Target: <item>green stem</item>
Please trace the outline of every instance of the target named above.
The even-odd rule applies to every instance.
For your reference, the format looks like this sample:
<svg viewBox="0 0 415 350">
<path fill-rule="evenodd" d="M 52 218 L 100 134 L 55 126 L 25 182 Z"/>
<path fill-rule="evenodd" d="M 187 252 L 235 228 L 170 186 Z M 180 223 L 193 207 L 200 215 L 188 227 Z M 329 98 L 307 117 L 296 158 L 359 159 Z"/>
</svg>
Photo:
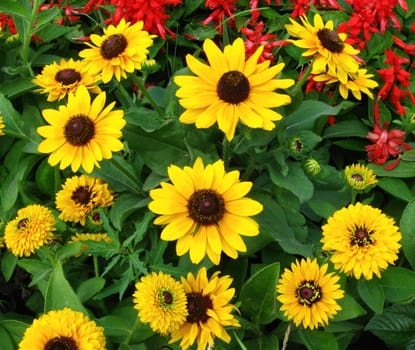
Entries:
<svg viewBox="0 0 415 350">
<path fill-rule="evenodd" d="M 248 164 L 244 172 L 241 177 L 241 180 L 245 180 L 243 181 L 249 180 L 249 179 L 251 176 L 256 167 L 256 154 L 253 152 L 251 152 L 251 156 L 249 160 Z"/>
<path fill-rule="evenodd" d="M 292 94 L 293 96 L 297 94 L 296 93 L 300 91 L 307 80 L 307 79 L 311 73 L 313 64 L 311 62 L 309 65 L 301 77 L 301 78 L 297 83 L 292 90 Z"/>
<path fill-rule="evenodd" d="M 28 68 L 30 75 L 33 76 L 33 72 L 29 63 L 29 52 L 31 39 L 32 35 L 32 31 L 37 11 L 40 4 L 40 0 L 33 0 L 32 11 L 29 20 L 27 24 L 27 31 L 24 35 L 23 42 L 22 57 L 23 61 L 23 65 Z"/>
<path fill-rule="evenodd" d="M 226 169 L 227 169 L 230 158 L 230 143 L 225 136 L 222 143 L 222 156 L 225 168 Z"/>
<path fill-rule="evenodd" d="M 93 255 L 93 259 L 94 271 L 95 277 L 99 277 L 99 270 L 98 257 L 95 255 Z"/>
<path fill-rule="evenodd" d="M 137 85 L 139 89 L 148 100 L 154 109 L 159 115 L 162 118 L 164 118 L 165 114 L 163 110 L 161 109 L 153 98 L 149 93 L 144 84 L 143 80 L 141 79 L 137 76 L 133 74 L 132 76 L 133 80 Z"/>
</svg>

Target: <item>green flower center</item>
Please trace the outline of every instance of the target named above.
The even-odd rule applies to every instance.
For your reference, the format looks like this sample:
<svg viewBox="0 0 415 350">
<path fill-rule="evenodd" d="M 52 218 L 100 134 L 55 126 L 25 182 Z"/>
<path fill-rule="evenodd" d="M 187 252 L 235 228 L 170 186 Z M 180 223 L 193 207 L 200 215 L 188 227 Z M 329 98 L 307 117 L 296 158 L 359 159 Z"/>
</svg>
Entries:
<svg viewBox="0 0 415 350">
<path fill-rule="evenodd" d="M 304 305 L 310 306 L 314 303 L 321 299 L 322 295 L 321 289 L 320 288 L 315 281 L 304 281 L 306 282 L 302 282 L 296 292 L 297 294 L 297 298 L 300 303 Z"/>
<path fill-rule="evenodd" d="M 200 293 L 186 293 L 187 301 L 187 307 L 188 311 L 187 322 L 192 323 L 201 322 L 205 323 L 209 318 L 207 314 L 207 310 L 214 308 L 211 300 L 208 296 L 204 296 Z"/>
<path fill-rule="evenodd" d="M 165 290 L 161 290 L 160 289 L 158 298 L 159 300 L 159 304 L 161 308 L 170 308 L 174 302 L 174 297 L 173 292 L 172 294 L 170 290 L 163 289 Z"/>
<path fill-rule="evenodd" d="M 218 223 L 222 219 L 225 210 L 224 201 L 223 197 L 213 190 L 198 190 L 192 194 L 188 201 L 188 205 L 189 215 L 195 222 L 201 225 L 209 225 Z"/>
<path fill-rule="evenodd" d="M 78 115 L 71 118 L 67 123 L 64 128 L 64 134 L 66 139 L 71 145 L 76 146 L 82 146 L 87 144 L 93 137 L 95 133 L 95 126 L 93 122 L 86 116 L 82 115 Z"/>
<path fill-rule="evenodd" d="M 80 81 L 81 79 L 81 74 L 75 70 L 73 69 L 63 69 L 56 73 L 55 78 L 56 81 L 61 83 L 64 85 L 70 85 Z"/>
<path fill-rule="evenodd" d="M 80 186 L 73 192 L 71 198 L 75 203 L 83 205 L 87 205 L 90 201 L 91 199 L 91 192 L 88 187 L 84 186 Z"/>
<path fill-rule="evenodd" d="M 114 34 L 110 36 L 102 43 L 100 50 L 101 50 L 101 55 L 106 59 L 110 59 L 114 58 L 118 56 L 126 49 L 127 45 L 128 44 L 126 39 L 123 35 L 119 34 Z"/>
<path fill-rule="evenodd" d="M 326 28 L 322 28 L 324 29 L 320 29 L 317 33 L 317 36 L 319 39 L 323 47 L 333 53 L 340 53 L 342 52 L 344 48 L 344 44 L 342 40 L 340 38 L 337 33 Z"/>
<path fill-rule="evenodd" d="M 250 90 L 250 85 L 249 81 L 244 74 L 238 71 L 234 70 L 235 71 L 229 71 L 223 74 L 219 80 L 217 86 L 217 93 L 220 99 L 228 103 L 233 104 L 237 104 L 244 101 L 248 98 Z"/>
<path fill-rule="evenodd" d="M 352 232 L 352 236 L 351 241 L 352 245 L 357 245 L 360 247 L 370 244 L 372 244 L 374 241 L 371 236 L 371 232 L 366 229 L 367 228 L 362 227 L 358 227 Z"/>
<path fill-rule="evenodd" d="M 75 341 L 70 337 L 60 336 L 62 337 L 56 337 L 50 340 L 45 344 L 44 349 L 45 350 L 77 350 L 79 349 Z"/>
<path fill-rule="evenodd" d="M 19 229 L 26 228 L 29 221 L 29 219 L 28 218 L 24 218 L 20 220 L 17 224 L 17 228 Z"/>
</svg>

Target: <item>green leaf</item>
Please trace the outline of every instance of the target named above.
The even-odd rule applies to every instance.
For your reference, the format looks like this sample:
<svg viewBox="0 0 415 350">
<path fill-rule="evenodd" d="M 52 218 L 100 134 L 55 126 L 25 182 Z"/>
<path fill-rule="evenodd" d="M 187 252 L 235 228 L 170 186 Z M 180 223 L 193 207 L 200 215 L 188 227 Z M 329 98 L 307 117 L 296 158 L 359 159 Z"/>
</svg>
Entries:
<svg viewBox="0 0 415 350">
<path fill-rule="evenodd" d="M 368 127 L 361 122 L 357 120 L 348 120 L 346 121 L 341 121 L 330 126 L 324 131 L 324 138 L 350 137 L 355 137 L 366 138 L 369 131 Z"/>
<path fill-rule="evenodd" d="M 402 303 L 407 304 L 411 302 L 415 299 L 415 272 L 405 268 L 399 267 L 390 267 L 382 272 L 380 282 L 384 290 L 385 295 L 385 299 L 391 302 L 396 303 Z"/>
<path fill-rule="evenodd" d="M 94 277 L 87 280 L 83 281 L 82 282 L 79 286 L 76 292 L 77 295 L 80 301 L 83 303 L 93 298 L 98 292 L 102 290 L 106 282 L 104 278 L 96 277 Z"/>
<path fill-rule="evenodd" d="M 269 323 L 277 317 L 276 310 L 276 285 L 278 280 L 280 269 L 280 265 L 278 261 L 261 269 L 249 278 L 242 287 L 239 297 L 241 311 L 246 312 L 256 324 L 265 324 Z"/>
<path fill-rule="evenodd" d="M 22 137 L 25 137 L 22 127 L 23 123 L 22 123 L 20 114 L 15 110 L 12 104 L 4 95 L 0 93 L 0 112 L 3 118 L 5 126 L 4 131 L 6 134 L 11 132 Z"/>
<path fill-rule="evenodd" d="M 72 242 L 68 244 L 66 244 L 59 249 L 56 253 L 56 260 L 62 261 L 67 258 L 75 256 L 81 253 L 83 244 L 81 243 L 83 242 Z"/>
<path fill-rule="evenodd" d="M 0 87 L 0 93 L 5 95 L 6 97 L 11 98 L 15 97 L 23 93 L 33 89 L 36 85 L 26 78 L 18 78 L 16 79 L 15 79 L 3 81 Z"/>
<path fill-rule="evenodd" d="M 16 1 L 2 0 L 0 4 L 0 12 L 3 13 L 21 17 L 26 18 L 28 19 L 30 15 L 26 8 L 17 3 Z"/>
<path fill-rule="evenodd" d="M 6 330 L 11 338 L 15 344 L 18 344 L 21 340 L 25 331 L 29 325 L 29 324 L 18 320 L 12 319 L 6 319 L 4 320 L 0 320 L 0 326 Z M 2 338 L 0 335 L 0 339 L 2 340 Z M 3 350 L 2 346 L 1 349 Z"/>
<path fill-rule="evenodd" d="M 125 118 L 130 125 L 134 125 L 138 126 L 145 131 L 150 132 L 154 131 L 158 129 L 162 126 L 162 121 L 160 117 L 157 112 L 153 109 L 142 107 L 138 107 L 134 106 L 129 109 L 125 114 Z"/>
<path fill-rule="evenodd" d="M 87 310 L 84 307 L 72 288 L 65 276 L 63 271 L 62 264 L 58 262 L 53 270 L 48 283 L 45 297 L 45 301 L 44 312 L 47 312 L 51 310 L 63 309 L 63 308 L 67 307 L 73 310 L 82 312 L 88 314 Z"/>
<path fill-rule="evenodd" d="M 375 175 L 379 176 L 403 178 L 411 178 L 415 177 L 415 162 L 411 162 L 400 160 L 399 164 L 395 168 L 391 170 L 386 170 L 385 167 L 386 166 L 395 161 L 396 160 L 391 160 L 382 165 L 371 163 L 368 164 L 368 168 L 374 171 Z"/>
<path fill-rule="evenodd" d="M 1 257 L 1 270 L 3 275 L 6 282 L 9 281 L 15 269 L 16 264 L 18 257 L 13 254 L 9 251 L 7 250 Z"/>
<path fill-rule="evenodd" d="M 376 313 L 382 313 L 384 305 L 385 299 L 384 291 L 380 283 L 379 279 L 373 278 L 372 280 L 368 280 L 362 279 L 358 280 L 358 284 L 357 285 L 359 294 L 363 301 Z"/>
<path fill-rule="evenodd" d="M 339 300 L 338 301 L 339 306 L 340 305 L 342 309 L 335 315 L 333 320 L 337 322 L 352 319 L 366 314 L 366 312 L 360 304 L 351 296 L 347 294 L 345 294 L 343 298 Z"/>
<path fill-rule="evenodd" d="M 15 348 L 14 344 L 9 333 L 8 334 L 7 330 L 0 326 L 0 330 L 1 348 L 3 350 L 14 350 Z"/>
<path fill-rule="evenodd" d="M 408 186 L 402 179 L 396 178 L 395 178 L 386 177 L 378 179 L 378 181 L 377 186 L 381 188 L 395 197 L 403 200 L 407 202 L 409 202 L 414 196 Z"/>
<path fill-rule="evenodd" d="M 382 314 L 376 315 L 371 319 L 369 321 L 365 328 L 367 330 L 371 332 L 384 341 L 389 346 L 393 349 L 405 349 L 405 344 L 415 335 L 415 305 L 392 305 L 391 307 L 385 308 Z"/>
<path fill-rule="evenodd" d="M 402 243 L 402 250 L 406 258 L 413 269 L 415 269 L 415 199 L 409 202 L 403 211 L 401 216 L 399 225 L 402 236 L 401 245 Z"/>
<path fill-rule="evenodd" d="M 143 198 L 133 194 L 127 193 L 123 193 L 118 196 L 116 201 L 112 206 L 109 214 L 109 218 L 116 229 L 120 230 L 125 219 L 134 212 L 142 208 L 146 207 L 149 202 L 149 198 Z"/>
<path fill-rule="evenodd" d="M 321 331 L 317 331 L 302 330 L 298 331 L 302 334 L 300 339 L 303 339 L 303 343 L 308 350 L 338 350 L 339 348 L 335 335 L 327 332 Z"/>
<path fill-rule="evenodd" d="M 46 283 L 45 282 L 52 271 L 52 266 L 36 259 L 31 259 L 19 259 L 16 264 L 31 274 L 33 275 L 32 280 L 29 286 L 33 286 L 40 282 Z"/>
</svg>

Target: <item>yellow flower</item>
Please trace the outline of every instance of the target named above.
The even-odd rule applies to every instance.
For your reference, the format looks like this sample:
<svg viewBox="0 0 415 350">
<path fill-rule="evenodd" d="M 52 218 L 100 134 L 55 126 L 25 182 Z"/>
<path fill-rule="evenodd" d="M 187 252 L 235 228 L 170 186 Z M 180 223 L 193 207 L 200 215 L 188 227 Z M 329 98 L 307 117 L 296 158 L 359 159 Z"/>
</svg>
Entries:
<svg viewBox="0 0 415 350">
<path fill-rule="evenodd" d="M 61 59 L 59 64 L 55 62 L 44 67 L 41 73 L 37 75 L 33 80 L 33 82 L 41 87 L 41 89 L 34 90 L 41 93 L 48 94 L 47 101 L 61 100 L 69 93 L 75 93 L 79 86 L 83 85 L 91 92 L 97 94 L 101 92 L 101 90 L 96 84 L 100 77 L 94 75 L 90 75 L 87 71 L 85 63 L 82 61 L 78 61 Z"/>
<path fill-rule="evenodd" d="M 143 31 L 143 21 L 138 21 L 132 25 L 123 18 L 117 26 L 111 25 L 104 29 L 104 35 L 91 34 L 90 38 L 93 44 L 85 43 L 91 48 L 82 50 L 79 54 L 84 59 L 91 75 L 101 73 L 101 78 L 104 83 L 110 82 L 114 75 L 117 81 L 127 77 L 126 72 L 131 73 L 137 69 L 141 69 L 142 64 L 147 58 L 149 52 L 148 48 L 152 46 L 155 35 L 150 35 L 147 31 Z"/>
<path fill-rule="evenodd" d="M 235 288 L 229 288 L 233 280 L 230 276 L 225 276 L 219 277 L 220 272 L 215 272 L 208 280 L 206 267 L 199 270 L 196 277 L 191 273 L 187 273 L 187 278 L 182 277 L 181 280 L 186 294 L 188 314 L 186 322 L 176 331 L 172 333 L 172 337 L 169 343 L 180 341 L 181 350 L 186 350 L 197 341 L 197 350 L 205 350 L 208 346 L 212 346 L 216 337 L 229 344 L 231 339 L 224 327 L 230 326 L 239 327 L 240 325 L 238 321 L 231 313 L 236 309 L 230 302 L 235 293 Z"/>
<path fill-rule="evenodd" d="M 103 328 L 96 325 L 96 323 L 80 312 L 74 311 L 68 308 L 60 310 L 53 310 L 41 316 L 33 321 L 32 325 L 27 328 L 21 341 L 18 348 L 20 350 L 39 350 L 60 349 L 83 350 L 81 349 L 96 350 L 106 350 L 106 341 Z"/>
<path fill-rule="evenodd" d="M 362 93 L 366 94 L 369 98 L 373 99 L 373 93 L 368 89 L 372 89 L 378 86 L 378 83 L 375 81 L 370 79 L 374 74 L 367 74 L 367 69 L 358 69 L 357 73 L 349 73 L 348 78 L 344 83 L 340 82 L 338 78 L 329 74 L 322 74 L 314 76 L 313 80 L 317 82 L 323 82 L 327 84 L 330 84 L 339 82 L 339 92 L 343 99 L 348 99 L 350 91 L 357 100 L 361 100 L 362 96 Z"/>
<path fill-rule="evenodd" d="M 353 165 L 346 166 L 344 172 L 346 179 L 347 183 L 349 184 L 351 188 L 357 191 L 361 191 L 378 182 L 375 175 L 373 171 L 362 164 L 351 164 Z"/>
<path fill-rule="evenodd" d="M 4 130 L 5 126 L 2 115 L 0 113 L 0 136 L 4 135 Z"/>
<path fill-rule="evenodd" d="M 321 241 L 323 244 L 323 249 L 333 254 L 330 257 L 336 268 L 350 276 L 354 275 L 357 280 L 363 277 L 368 280 L 372 279 L 373 275 L 380 277 L 382 271 L 397 260 L 400 247 L 401 234 L 393 219 L 387 216 L 378 209 L 361 203 L 351 204 L 350 205 L 335 212 L 322 227 L 323 235 Z"/>
<path fill-rule="evenodd" d="M 17 217 L 7 223 L 5 228 L 4 239 L 7 248 L 15 255 L 19 257 L 29 256 L 42 246 L 50 243 L 53 239 L 53 232 L 55 229 L 56 220 L 53 214 L 48 208 L 41 205 L 33 204 L 18 210 Z"/>
<path fill-rule="evenodd" d="M 109 206 L 113 204 L 114 198 L 112 191 L 101 179 L 85 175 L 69 177 L 62 186 L 62 188 L 56 195 L 56 207 L 60 212 L 59 218 L 65 221 L 78 222 L 84 225 L 89 214 L 96 208 Z"/>
<path fill-rule="evenodd" d="M 75 235 L 70 238 L 69 243 L 78 242 L 83 242 L 82 249 L 85 250 L 89 249 L 87 242 L 86 244 L 87 241 L 102 242 L 110 243 L 112 240 L 108 235 L 107 233 L 76 233 Z M 80 256 L 81 254 L 77 255 Z"/>
<path fill-rule="evenodd" d="M 102 92 L 91 102 L 90 94 L 85 86 L 80 86 L 74 94 L 69 94 L 67 106 L 60 105 L 58 110 L 48 109 L 42 111 L 43 116 L 50 125 L 37 127 L 37 132 L 46 139 L 39 144 L 38 151 L 42 153 L 51 153 L 48 160 L 50 165 L 54 166 L 60 163 L 60 169 L 64 169 L 70 165 L 74 173 L 81 167 L 90 174 L 95 166 L 99 167 L 99 161 L 112 158 L 112 152 L 123 150 L 123 144 L 119 139 L 122 135 L 121 129 L 126 125 L 123 110 L 112 110 L 115 105 L 114 101 L 105 107 L 106 93 Z"/>
<path fill-rule="evenodd" d="M 308 258 L 291 264 L 291 269 L 285 269 L 276 287 L 279 294 L 277 298 L 282 304 L 281 309 L 286 317 L 294 322 L 296 326 L 302 325 L 305 328 L 314 329 L 328 324 L 330 319 L 341 309 L 336 300 L 340 299 L 344 296 L 344 292 L 337 283 L 340 278 L 332 273 L 327 273 L 328 264 L 319 267 L 316 259 L 312 260 Z"/>
<path fill-rule="evenodd" d="M 177 256 L 181 256 L 189 251 L 192 263 L 199 263 L 207 255 L 214 264 L 219 264 L 222 251 L 229 256 L 235 259 L 238 257 L 238 251 L 243 252 L 247 250 L 245 244 L 240 235 L 249 236 L 255 236 L 259 233 L 258 224 L 250 217 L 262 211 L 262 205 L 257 201 L 244 197 L 251 190 L 252 182 L 239 182 L 239 171 L 225 172 L 223 160 L 219 160 L 205 167 L 201 158 L 197 158 L 192 168 L 186 166 L 182 169 L 172 164 L 168 169 L 168 174 L 172 183 L 161 182 L 161 188 L 150 190 L 151 201 L 148 208 L 156 214 L 162 214 L 153 222 L 158 225 L 166 225 L 161 234 L 161 239 L 169 241 L 177 240 L 176 249 Z"/>
<path fill-rule="evenodd" d="M 227 45 L 223 52 L 217 47 L 213 41 L 208 39 L 204 42 L 203 47 L 208 59 L 209 65 L 203 63 L 189 54 L 185 57 L 189 69 L 197 76 L 175 76 L 174 81 L 179 87 L 176 93 L 180 104 L 186 109 L 180 117 L 180 121 L 186 124 L 195 123 L 197 128 L 208 128 L 217 122 L 219 129 L 224 132 L 228 140 L 232 140 L 239 120 L 251 128 L 261 128 L 265 130 L 272 130 L 275 126 L 274 121 L 279 120 L 283 117 L 272 108 L 290 104 L 291 98 L 287 95 L 274 92 L 275 88 L 286 89 L 294 84 L 293 79 L 274 79 L 284 68 L 283 63 L 270 67 L 270 60 L 259 64 L 257 62 L 263 50 L 262 46 L 246 61 L 245 56 L 245 49 L 243 39 L 237 38 L 232 45 Z"/>
<path fill-rule="evenodd" d="M 177 281 L 171 276 L 162 272 L 152 272 L 151 274 L 141 277 L 140 281 L 135 284 L 136 289 L 133 295 L 134 308 L 138 310 L 138 316 L 143 323 L 149 323 L 151 328 L 162 335 L 166 335 L 178 329 L 186 320 L 188 313 L 186 306 L 187 302 L 185 292 L 181 283 Z"/>
<path fill-rule="evenodd" d="M 357 72 L 359 67 L 359 63 L 353 56 L 358 54 L 359 50 L 354 49 L 351 45 L 345 42 L 347 35 L 344 33 L 335 33 L 333 21 L 329 20 L 325 25 L 320 14 L 315 14 L 314 19 L 314 27 L 304 14 L 301 18 L 302 25 L 290 18 L 291 23 L 285 26 L 289 35 L 300 39 L 296 40 L 292 39 L 288 40 L 298 47 L 307 49 L 302 55 L 306 57 L 313 57 L 312 70 L 311 74 L 317 74 L 326 73 L 338 78 L 341 83 L 346 83 L 348 74 Z"/>
</svg>

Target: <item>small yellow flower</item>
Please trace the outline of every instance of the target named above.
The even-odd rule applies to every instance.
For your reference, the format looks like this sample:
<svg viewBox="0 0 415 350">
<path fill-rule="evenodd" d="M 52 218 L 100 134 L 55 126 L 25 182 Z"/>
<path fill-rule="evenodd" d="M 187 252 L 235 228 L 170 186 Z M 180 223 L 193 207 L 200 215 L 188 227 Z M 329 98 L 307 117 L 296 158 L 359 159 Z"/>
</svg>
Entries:
<svg viewBox="0 0 415 350">
<path fill-rule="evenodd" d="M 19 257 L 29 256 L 42 246 L 50 243 L 53 239 L 53 231 L 55 231 L 55 225 L 56 221 L 54 215 L 48 208 L 41 205 L 34 204 L 18 210 L 16 218 L 8 222 L 5 228 L 4 239 L 7 248 L 15 255 Z"/>
<path fill-rule="evenodd" d="M 281 310 L 289 320 L 293 320 L 296 326 L 302 325 L 305 328 L 315 329 L 321 326 L 327 325 L 329 321 L 342 308 L 338 305 L 337 300 L 343 298 L 344 292 L 337 283 L 340 277 L 332 273 L 327 273 L 328 264 L 319 267 L 316 259 L 312 260 L 308 258 L 291 264 L 291 269 L 285 269 L 276 287 L 279 294 L 276 298 L 282 303 Z"/>
<path fill-rule="evenodd" d="M 5 126 L 2 115 L 0 113 L 0 136 L 4 135 L 4 130 Z"/>
<path fill-rule="evenodd" d="M 134 308 L 138 310 L 138 315 L 141 321 L 145 323 L 149 323 L 151 328 L 162 335 L 166 335 L 179 329 L 182 324 L 186 322 L 186 317 L 189 315 L 186 307 L 187 301 L 184 289 L 181 283 L 177 281 L 171 276 L 162 272 L 152 272 L 151 274 L 144 276 L 135 285 L 136 290 L 133 295 Z"/>
<path fill-rule="evenodd" d="M 366 166 L 362 164 L 353 164 L 345 167 L 344 173 L 346 178 L 347 183 L 349 184 L 351 188 L 357 191 L 361 191 L 366 189 L 372 185 L 376 184 L 378 182 L 375 175 L 373 171 Z"/>
</svg>

